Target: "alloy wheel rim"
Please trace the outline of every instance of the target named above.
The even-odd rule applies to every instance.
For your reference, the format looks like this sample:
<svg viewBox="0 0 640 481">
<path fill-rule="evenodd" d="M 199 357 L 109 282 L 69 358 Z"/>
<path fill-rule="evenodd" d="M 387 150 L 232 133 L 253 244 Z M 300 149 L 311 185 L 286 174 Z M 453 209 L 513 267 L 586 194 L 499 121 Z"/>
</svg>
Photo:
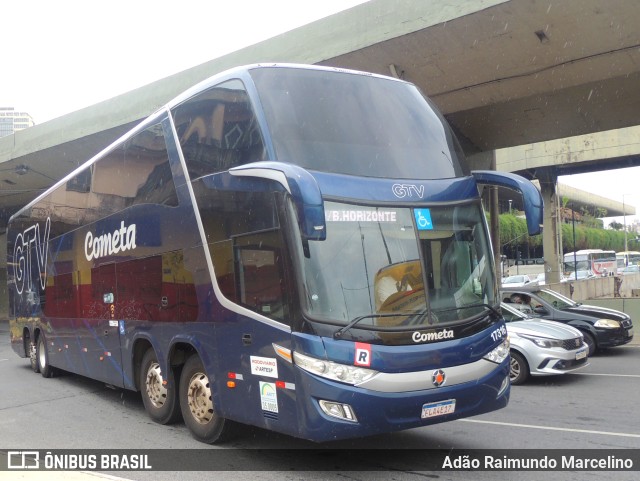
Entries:
<svg viewBox="0 0 640 481">
<path fill-rule="evenodd" d="M 145 385 L 147 395 L 154 407 L 161 408 L 165 404 L 167 397 L 167 390 L 163 384 L 163 380 L 160 367 L 158 363 L 154 362 L 148 368 Z"/>
<path fill-rule="evenodd" d="M 189 381 L 187 395 L 187 402 L 191 413 L 196 421 L 200 424 L 207 424 L 213 419 L 213 405 L 211 392 L 208 378 L 204 373 L 198 372 L 193 375 Z"/>
</svg>

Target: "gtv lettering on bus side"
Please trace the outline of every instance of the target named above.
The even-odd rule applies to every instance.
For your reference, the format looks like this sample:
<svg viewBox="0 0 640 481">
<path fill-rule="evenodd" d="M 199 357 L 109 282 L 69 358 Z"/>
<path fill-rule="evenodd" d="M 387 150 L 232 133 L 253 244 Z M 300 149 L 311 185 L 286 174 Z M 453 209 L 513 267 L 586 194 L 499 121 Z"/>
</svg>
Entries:
<svg viewBox="0 0 640 481">
<path fill-rule="evenodd" d="M 21 233 L 17 234 L 14 246 L 14 275 L 15 287 L 18 294 L 22 294 L 26 287 L 28 293 L 33 289 L 33 278 L 31 274 L 31 270 L 33 266 L 34 259 L 39 273 L 38 277 L 41 289 L 45 289 L 46 282 L 47 250 L 51 227 L 51 220 L 47 217 L 44 226 L 44 232 L 41 233 L 40 224 L 35 224 L 26 229 Z"/>
</svg>

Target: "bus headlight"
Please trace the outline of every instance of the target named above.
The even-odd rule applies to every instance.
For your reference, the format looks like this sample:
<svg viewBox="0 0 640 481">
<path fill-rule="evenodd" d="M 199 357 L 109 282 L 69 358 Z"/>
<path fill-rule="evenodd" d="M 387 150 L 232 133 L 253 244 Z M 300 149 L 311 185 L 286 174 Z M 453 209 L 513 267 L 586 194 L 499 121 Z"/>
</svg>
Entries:
<svg viewBox="0 0 640 481">
<path fill-rule="evenodd" d="M 294 363 L 303 369 L 313 374 L 329 379 L 349 384 L 356 385 L 365 381 L 376 375 L 378 371 L 355 366 L 342 364 L 324 360 L 304 355 L 297 352 L 293 352 L 293 357 Z"/>
<path fill-rule="evenodd" d="M 621 325 L 618 321 L 609 319 L 599 319 L 594 323 L 594 327 L 606 328 L 611 329 L 616 329 L 621 327 Z"/>
<path fill-rule="evenodd" d="M 510 342 L 508 337 L 503 340 L 503 342 L 482 358 L 492 362 L 499 364 L 503 362 L 509 355 Z"/>
</svg>

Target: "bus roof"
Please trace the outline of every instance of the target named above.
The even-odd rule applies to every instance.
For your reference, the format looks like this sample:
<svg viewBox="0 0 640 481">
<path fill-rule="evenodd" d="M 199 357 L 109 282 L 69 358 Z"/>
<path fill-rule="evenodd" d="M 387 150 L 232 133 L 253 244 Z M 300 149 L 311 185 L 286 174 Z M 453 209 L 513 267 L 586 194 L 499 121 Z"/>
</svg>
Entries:
<svg viewBox="0 0 640 481">
<path fill-rule="evenodd" d="M 580 255 L 581 255 L 600 253 L 615 254 L 615 251 L 611 250 L 593 249 L 582 249 L 584 250 L 579 250 L 575 252 L 575 254 Z M 573 256 L 574 252 L 567 252 L 569 253 L 565 253 L 565 257 L 568 256 Z"/>
</svg>

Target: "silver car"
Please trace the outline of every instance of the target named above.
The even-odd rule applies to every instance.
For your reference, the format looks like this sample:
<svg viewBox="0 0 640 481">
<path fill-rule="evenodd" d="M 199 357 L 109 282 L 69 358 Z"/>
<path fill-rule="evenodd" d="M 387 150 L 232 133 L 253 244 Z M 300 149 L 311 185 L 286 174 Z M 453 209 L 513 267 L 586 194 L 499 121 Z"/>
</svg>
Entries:
<svg viewBox="0 0 640 481">
<path fill-rule="evenodd" d="M 575 371 L 588 365 L 588 348 L 584 341 L 582 333 L 573 327 L 553 321 L 547 321 L 533 318 L 507 304 L 502 303 L 501 308 L 503 316 L 506 322 L 511 345 L 510 352 L 511 356 L 510 375 L 512 385 L 521 384 L 527 380 L 529 376 L 541 376 L 562 374 Z"/>
</svg>

